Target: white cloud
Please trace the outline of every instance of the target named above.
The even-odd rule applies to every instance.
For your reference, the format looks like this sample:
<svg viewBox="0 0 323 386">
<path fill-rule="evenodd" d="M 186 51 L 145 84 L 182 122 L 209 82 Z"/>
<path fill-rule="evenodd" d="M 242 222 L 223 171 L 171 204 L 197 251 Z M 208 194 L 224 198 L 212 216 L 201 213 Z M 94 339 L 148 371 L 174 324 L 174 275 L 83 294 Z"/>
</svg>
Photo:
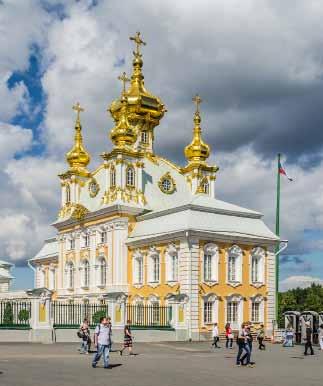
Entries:
<svg viewBox="0 0 323 386">
<path fill-rule="evenodd" d="M 2 123 L 0 121 L 0 163 L 3 167 L 2 162 L 6 161 L 12 157 L 17 153 L 30 149 L 32 142 L 33 137 L 32 130 L 26 129 L 21 128 L 23 127 Z"/>
<path fill-rule="evenodd" d="M 317 277 L 307 276 L 290 276 L 280 282 L 280 291 L 286 291 L 290 289 L 297 288 L 297 287 L 304 288 L 310 287 L 313 283 L 323 285 L 323 279 Z"/>
</svg>

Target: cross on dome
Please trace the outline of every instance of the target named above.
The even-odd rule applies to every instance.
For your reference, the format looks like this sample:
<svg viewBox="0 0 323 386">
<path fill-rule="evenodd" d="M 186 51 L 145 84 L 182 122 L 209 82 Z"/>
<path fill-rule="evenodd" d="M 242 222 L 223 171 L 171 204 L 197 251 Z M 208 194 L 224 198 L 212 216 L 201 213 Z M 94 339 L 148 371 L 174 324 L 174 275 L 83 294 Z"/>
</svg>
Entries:
<svg viewBox="0 0 323 386">
<path fill-rule="evenodd" d="M 143 41 L 140 36 L 140 32 L 136 32 L 135 36 L 128 38 L 131 40 L 135 42 L 136 46 L 136 54 L 140 54 L 140 46 L 142 45 L 146 45 L 146 42 Z"/>
<path fill-rule="evenodd" d="M 195 97 L 192 98 L 192 100 L 196 105 L 196 111 L 197 113 L 201 112 L 199 110 L 199 106 L 202 102 L 202 101 L 201 97 L 197 94 L 196 93 Z"/>
<path fill-rule="evenodd" d="M 83 109 L 78 101 L 75 105 L 73 105 L 72 109 L 77 112 L 77 121 L 81 120 L 80 119 L 80 112 L 84 112 L 84 107 Z"/>
<path fill-rule="evenodd" d="M 123 72 L 122 75 L 118 76 L 118 80 L 122 81 L 123 85 L 123 93 L 125 93 L 126 89 L 126 83 L 131 81 L 130 80 L 126 75 L 126 72 Z"/>
</svg>

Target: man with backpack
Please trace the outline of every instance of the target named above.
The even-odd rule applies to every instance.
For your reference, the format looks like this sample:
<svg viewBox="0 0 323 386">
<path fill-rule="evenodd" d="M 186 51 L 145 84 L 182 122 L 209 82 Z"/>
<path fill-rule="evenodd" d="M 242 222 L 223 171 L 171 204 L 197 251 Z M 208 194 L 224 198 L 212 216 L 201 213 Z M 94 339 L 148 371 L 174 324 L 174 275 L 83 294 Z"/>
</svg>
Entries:
<svg viewBox="0 0 323 386">
<path fill-rule="evenodd" d="M 97 352 L 94 357 L 92 363 L 92 367 L 95 369 L 102 355 L 103 355 L 104 364 L 104 368 L 107 369 L 109 368 L 109 350 L 111 343 L 111 328 L 106 317 L 101 317 L 99 325 L 96 328 L 94 334 L 94 343 L 97 348 Z"/>
</svg>

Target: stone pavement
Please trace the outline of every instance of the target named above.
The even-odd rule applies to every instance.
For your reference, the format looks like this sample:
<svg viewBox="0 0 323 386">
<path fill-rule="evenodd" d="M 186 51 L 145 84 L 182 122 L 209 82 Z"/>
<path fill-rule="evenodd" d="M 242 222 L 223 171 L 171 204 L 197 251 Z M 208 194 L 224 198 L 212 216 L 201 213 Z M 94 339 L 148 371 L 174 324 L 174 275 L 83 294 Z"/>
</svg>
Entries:
<svg viewBox="0 0 323 386">
<path fill-rule="evenodd" d="M 239 368 L 235 366 L 236 347 L 232 350 L 221 349 L 215 350 L 210 349 L 210 343 L 198 343 L 138 343 L 134 348 L 138 355 L 132 357 L 127 355 L 120 357 L 118 353 L 111 353 L 110 357 L 113 368 L 106 370 L 99 366 L 96 370 L 91 368 L 91 362 L 92 356 L 81 355 L 77 352 L 78 346 L 74 344 L 41 345 L 37 344 L 0 344 L 0 386 L 94 386 L 98 385 L 129 386 L 207 386 L 211 385 L 222 386 L 275 386 L 323 386 L 323 353 L 315 349 L 316 355 L 303 358 L 302 353 L 303 346 L 285 349 L 280 346 L 268 344 L 265 352 L 259 352 L 255 347 L 253 358 L 257 365 L 253 368 Z"/>
</svg>

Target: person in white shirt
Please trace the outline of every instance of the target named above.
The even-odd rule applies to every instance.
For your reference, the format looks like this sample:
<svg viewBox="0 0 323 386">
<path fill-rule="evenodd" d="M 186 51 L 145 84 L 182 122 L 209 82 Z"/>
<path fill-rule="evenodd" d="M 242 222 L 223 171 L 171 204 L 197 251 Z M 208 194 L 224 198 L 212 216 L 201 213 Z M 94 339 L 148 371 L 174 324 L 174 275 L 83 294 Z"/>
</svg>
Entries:
<svg viewBox="0 0 323 386">
<path fill-rule="evenodd" d="M 111 342 L 111 327 L 106 317 L 100 317 L 100 324 L 96 327 L 94 335 L 94 343 L 97 348 L 97 352 L 93 358 L 92 367 L 96 368 L 97 364 L 103 354 L 104 364 L 104 368 L 109 369 L 109 350 Z"/>
<path fill-rule="evenodd" d="M 320 347 L 321 351 L 323 351 L 323 324 L 321 324 L 318 331 L 318 335 Z"/>
<path fill-rule="evenodd" d="M 216 323 L 215 322 L 212 330 L 212 335 L 213 339 L 212 348 L 214 345 L 214 348 L 220 348 L 217 344 L 219 341 L 219 335 L 218 324 Z"/>
</svg>

